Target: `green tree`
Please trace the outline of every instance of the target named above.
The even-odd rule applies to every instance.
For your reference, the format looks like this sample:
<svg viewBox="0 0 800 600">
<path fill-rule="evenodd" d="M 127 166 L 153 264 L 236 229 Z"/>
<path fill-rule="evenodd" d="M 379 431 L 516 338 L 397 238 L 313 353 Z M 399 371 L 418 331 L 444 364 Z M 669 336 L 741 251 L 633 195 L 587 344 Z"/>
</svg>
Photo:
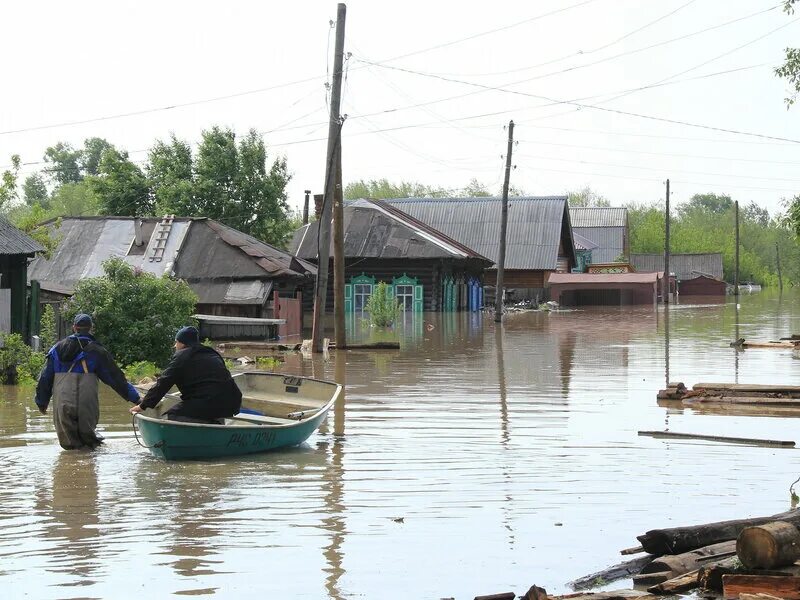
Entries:
<svg viewBox="0 0 800 600">
<path fill-rule="evenodd" d="M 788 108 L 792 106 L 800 93 L 800 48 L 787 48 L 785 50 L 785 60 L 784 64 L 774 70 L 779 77 L 786 79 L 790 86 L 790 95 L 785 98 L 785 102 Z M 790 15 L 794 14 L 794 6 L 797 0 L 784 0 L 784 11 Z"/>
<path fill-rule="evenodd" d="M 17 185 L 17 181 L 21 160 L 19 155 L 11 155 L 11 168 L 4 171 L 0 176 L 0 210 L 7 210 L 12 203 L 18 198 Z"/>
<path fill-rule="evenodd" d="M 98 167 L 98 175 L 87 178 L 91 188 L 98 198 L 100 213 L 105 215 L 122 216 L 138 216 L 147 215 L 152 212 L 152 206 L 147 178 L 139 167 L 129 160 L 127 152 L 120 151 L 112 147 L 104 151 Z"/>
<path fill-rule="evenodd" d="M 38 204 L 46 208 L 49 204 L 49 194 L 44 179 L 40 174 L 36 173 L 31 175 L 26 178 L 23 184 L 23 194 L 26 204 L 31 205 Z"/>
<path fill-rule="evenodd" d="M 389 285 L 383 282 L 379 282 L 374 288 L 372 293 L 368 299 L 364 310 L 368 312 L 371 324 L 377 327 L 390 327 L 397 319 L 401 310 L 398 300 L 391 295 Z"/>
<path fill-rule="evenodd" d="M 113 149 L 113 146 L 106 140 L 102 138 L 93 137 L 85 140 L 83 150 L 81 151 L 78 163 L 84 175 L 99 175 L 99 166 L 104 152 L 109 149 Z"/>
<path fill-rule="evenodd" d="M 168 143 L 158 140 L 149 152 L 147 173 L 151 188 L 151 192 L 156 214 L 194 215 L 195 208 L 194 201 L 193 160 L 190 145 L 172 135 Z"/>
<path fill-rule="evenodd" d="M 464 189 L 463 192 L 466 197 L 491 197 L 492 195 L 486 186 L 475 178 L 472 178 Z"/>
<path fill-rule="evenodd" d="M 57 188 L 53 193 L 47 213 L 52 217 L 63 216 L 92 216 L 100 214 L 100 201 L 93 189 L 91 179 L 75 183 L 64 184 Z"/>
<path fill-rule="evenodd" d="M 44 161 L 48 165 L 43 171 L 49 174 L 52 181 L 57 185 L 80 181 L 83 177 L 80 164 L 83 151 L 74 149 L 70 144 L 64 142 L 60 142 L 52 146 L 47 148 L 44 155 Z"/>
<path fill-rule="evenodd" d="M 70 320 L 79 312 L 91 314 L 95 322 L 95 329 L 98 337 L 122 365 L 127 365 L 142 361 L 148 361 L 163 366 L 168 362 L 175 333 L 180 327 L 191 323 L 197 297 L 185 282 L 171 279 L 166 276 L 160 277 L 135 269 L 117 257 L 104 262 L 104 276 L 81 280 L 76 286 L 75 293 L 64 306 L 64 316 Z"/>
<path fill-rule="evenodd" d="M 610 203 L 606 198 L 595 192 L 588 186 L 582 188 L 584 189 L 568 192 L 568 203 L 570 207 L 609 207 Z"/>
<path fill-rule="evenodd" d="M 359 180 L 346 185 L 343 193 L 345 199 L 358 199 L 362 198 L 377 199 L 410 198 L 438 198 L 452 196 L 451 191 L 441 188 L 430 186 L 417 182 L 401 181 L 394 183 L 385 178 L 374 180 Z"/>
</svg>

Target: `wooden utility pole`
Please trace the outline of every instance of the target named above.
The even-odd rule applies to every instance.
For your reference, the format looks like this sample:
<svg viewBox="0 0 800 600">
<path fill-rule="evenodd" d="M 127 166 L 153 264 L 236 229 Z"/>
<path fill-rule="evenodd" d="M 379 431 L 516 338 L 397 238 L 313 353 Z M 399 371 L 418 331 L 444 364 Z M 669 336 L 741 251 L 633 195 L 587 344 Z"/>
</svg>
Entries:
<svg viewBox="0 0 800 600">
<path fill-rule="evenodd" d="M 667 178 L 666 183 L 665 221 L 665 241 L 664 264 L 664 274 L 665 282 L 663 296 L 663 300 L 665 304 L 669 304 L 670 290 L 671 285 L 670 278 L 670 269 L 669 265 L 670 253 L 670 182 Z"/>
<path fill-rule="evenodd" d="M 339 149 L 342 123 L 340 113 L 340 109 L 346 10 L 346 4 L 338 3 L 337 11 L 334 65 L 331 92 L 328 142 L 327 146 L 324 195 L 322 208 L 318 226 L 318 270 L 315 288 L 315 297 L 312 333 L 312 352 L 323 352 L 322 346 L 324 323 L 324 315 L 326 307 L 330 253 L 330 235 L 332 211 L 334 201 L 335 171 L 338 164 L 336 154 Z"/>
<path fill-rule="evenodd" d="M 740 242 L 739 237 L 739 205 L 738 201 L 735 201 L 735 263 L 734 286 L 734 295 L 739 296 L 739 274 L 740 270 L 739 249 Z"/>
<path fill-rule="evenodd" d="M 505 175 L 503 187 L 501 217 L 501 225 L 499 245 L 499 255 L 497 265 L 496 298 L 495 299 L 495 322 L 502 322 L 504 288 L 503 285 L 508 215 L 508 198 L 511 166 L 513 143 L 513 137 L 514 123 L 512 119 L 508 126 L 508 145 L 506 159 Z"/>
<path fill-rule="evenodd" d="M 304 225 L 309 223 L 309 202 L 311 190 L 304 190 L 305 195 L 303 213 L 303 223 Z"/>
<path fill-rule="evenodd" d="M 337 349 L 344 349 L 346 345 L 345 314 L 345 266 L 343 218 L 342 157 L 341 138 L 336 155 L 337 159 L 334 198 L 333 222 L 334 280 L 334 312 L 335 340 Z"/>
<path fill-rule="evenodd" d="M 782 275 L 781 270 L 780 255 L 778 241 L 775 245 L 776 251 L 777 272 L 779 281 L 779 291 L 782 292 L 783 288 Z"/>
</svg>

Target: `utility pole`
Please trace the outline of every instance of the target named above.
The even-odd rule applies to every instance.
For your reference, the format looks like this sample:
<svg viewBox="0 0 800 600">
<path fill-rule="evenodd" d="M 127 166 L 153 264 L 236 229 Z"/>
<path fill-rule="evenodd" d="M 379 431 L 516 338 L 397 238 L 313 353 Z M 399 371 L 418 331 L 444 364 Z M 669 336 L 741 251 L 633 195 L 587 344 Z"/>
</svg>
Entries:
<svg viewBox="0 0 800 600">
<path fill-rule="evenodd" d="M 327 147 L 324 193 L 324 198 L 318 228 L 318 270 L 315 288 L 315 299 L 313 315 L 312 340 L 312 352 L 322 352 L 323 324 L 327 298 L 328 277 L 330 253 L 330 234 L 335 182 L 335 171 L 337 164 L 336 154 L 339 148 L 342 123 L 340 109 L 346 11 L 346 4 L 338 3 L 337 11 L 334 66 L 331 91 L 328 142 Z"/>
<path fill-rule="evenodd" d="M 334 270 L 334 312 L 335 340 L 337 349 L 344 349 L 346 345 L 345 314 L 345 266 L 343 220 L 342 157 L 341 139 L 340 139 L 337 153 L 336 178 L 336 184 L 334 192 L 333 230 Z"/>
<path fill-rule="evenodd" d="M 309 201 L 311 190 L 304 190 L 305 195 L 303 213 L 303 223 L 304 225 L 309 223 Z"/>
<path fill-rule="evenodd" d="M 776 251 L 777 271 L 779 282 L 779 291 L 782 292 L 783 290 L 783 285 L 781 269 L 780 257 L 779 246 L 777 241 L 775 245 Z"/>
<path fill-rule="evenodd" d="M 739 205 L 738 201 L 735 201 L 735 263 L 734 286 L 734 295 L 739 297 L 739 274 L 740 270 L 739 249 L 740 242 L 739 235 Z"/>
<path fill-rule="evenodd" d="M 663 296 L 663 300 L 665 304 L 669 304 L 670 290 L 670 269 L 669 265 L 670 253 L 670 182 L 667 178 L 666 183 L 665 219 L 665 241 L 664 264 L 664 274 L 665 282 Z"/>
<path fill-rule="evenodd" d="M 501 222 L 499 253 L 497 268 L 496 296 L 495 301 L 495 322 L 499 323 L 502 319 L 504 289 L 503 285 L 508 215 L 508 197 L 512 155 L 514 122 L 511 120 L 508 126 L 508 145 L 506 159 L 505 175 L 503 187 L 502 199 Z"/>
</svg>

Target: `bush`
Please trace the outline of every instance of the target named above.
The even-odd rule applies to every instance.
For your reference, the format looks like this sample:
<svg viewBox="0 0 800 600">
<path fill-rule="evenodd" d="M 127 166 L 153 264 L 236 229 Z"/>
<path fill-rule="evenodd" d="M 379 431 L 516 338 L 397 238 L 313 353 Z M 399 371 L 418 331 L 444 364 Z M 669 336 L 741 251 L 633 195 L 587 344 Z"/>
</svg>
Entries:
<svg viewBox="0 0 800 600">
<path fill-rule="evenodd" d="M 196 296 L 185 282 L 173 280 L 166 276 L 160 277 L 134 268 L 118 257 L 103 262 L 105 276 L 81 280 L 76 286 L 74 295 L 64 306 L 64 316 L 70 322 L 78 312 L 92 315 L 98 340 L 113 354 L 119 363 L 131 365 L 142 360 L 164 366 L 171 357 L 175 332 L 181 327 L 193 323 L 191 318 L 197 300 Z"/>
<path fill-rule="evenodd" d="M 56 320 L 55 313 L 52 304 L 47 304 L 43 310 L 40 320 L 40 349 L 47 353 L 57 341 Z"/>
<path fill-rule="evenodd" d="M 44 353 L 32 351 L 19 334 L 0 334 L 0 372 L 0 383 L 9 384 L 31 384 L 36 380 L 45 363 L 46 357 Z"/>
<path fill-rule="evenodd" d="M 282 361 L 280 359 L 273 357 L 256 357 L 255 363 L 258 370 L 265 370 L 274 371 L 278 367 L 282 365 Z"/>
<path fill-rule="evenodd" d="M 372 295 L 368 299 L 364 310 L 369 313 L 371 324 L 378 327 L 387 327 L 392 325 L 399 316 L 400 312 L 400 306 L 397 300 L 389 294 L 389 285 L 383 282 L 379 282 L 373 289 Z"/>
<path fill-rule="evenodd" d="M 138 383 L 146 378 L 155 378 L 159 371 L 159 369 L 156 364 L 146 361 L 138 361 L 123 368 L 123 371 L 127 379 L 132 383 Z"/>
</svg>

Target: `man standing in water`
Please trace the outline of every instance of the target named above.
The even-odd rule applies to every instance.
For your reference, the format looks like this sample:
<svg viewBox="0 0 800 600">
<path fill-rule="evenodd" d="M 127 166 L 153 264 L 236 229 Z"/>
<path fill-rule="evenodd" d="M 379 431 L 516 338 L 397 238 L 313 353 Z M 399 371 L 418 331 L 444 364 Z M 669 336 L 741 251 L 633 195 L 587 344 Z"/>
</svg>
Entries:
<svg viewBox="0 0 800 600">
<path fill-rule="evenodd" d="M 102 437 L 95 432 L 99 419 L 98 379 L 104 382 L 123 398 L 135 404 L 140 398 L 138 393 L 126 379 L 108 351 L 90 334 L 94 322 L 88 314 L 78 314 L 73 321 L 73 334 L 54 345 L 47 354 L 47 361 L 39 377 L 35 398 L 35 402 L 41 412 L 46 413 L 49 403 L 53 399 L 53 417 L 60 445 L 65 449 L 94 448 L 102 443 Z"/>
<path fill-rule="evenodd" d="M 229 417 L 238 413 L 241 407 L 242 394 L 225 365 L 223 358 L 213 349 L 199 343 L 199 333 L 196 327 L 188 326 L 180 329 L 175 336 L 175 354 L 154 385 L 147 393 L 139 405 L 129 408 L 132 415 L 148 408 L 153 408 L 175 384 L 181 394 L 181 401 L 167 411 L 168 420 L 207 423 L 214 423 L 225 417 Z"/>
</svg>

